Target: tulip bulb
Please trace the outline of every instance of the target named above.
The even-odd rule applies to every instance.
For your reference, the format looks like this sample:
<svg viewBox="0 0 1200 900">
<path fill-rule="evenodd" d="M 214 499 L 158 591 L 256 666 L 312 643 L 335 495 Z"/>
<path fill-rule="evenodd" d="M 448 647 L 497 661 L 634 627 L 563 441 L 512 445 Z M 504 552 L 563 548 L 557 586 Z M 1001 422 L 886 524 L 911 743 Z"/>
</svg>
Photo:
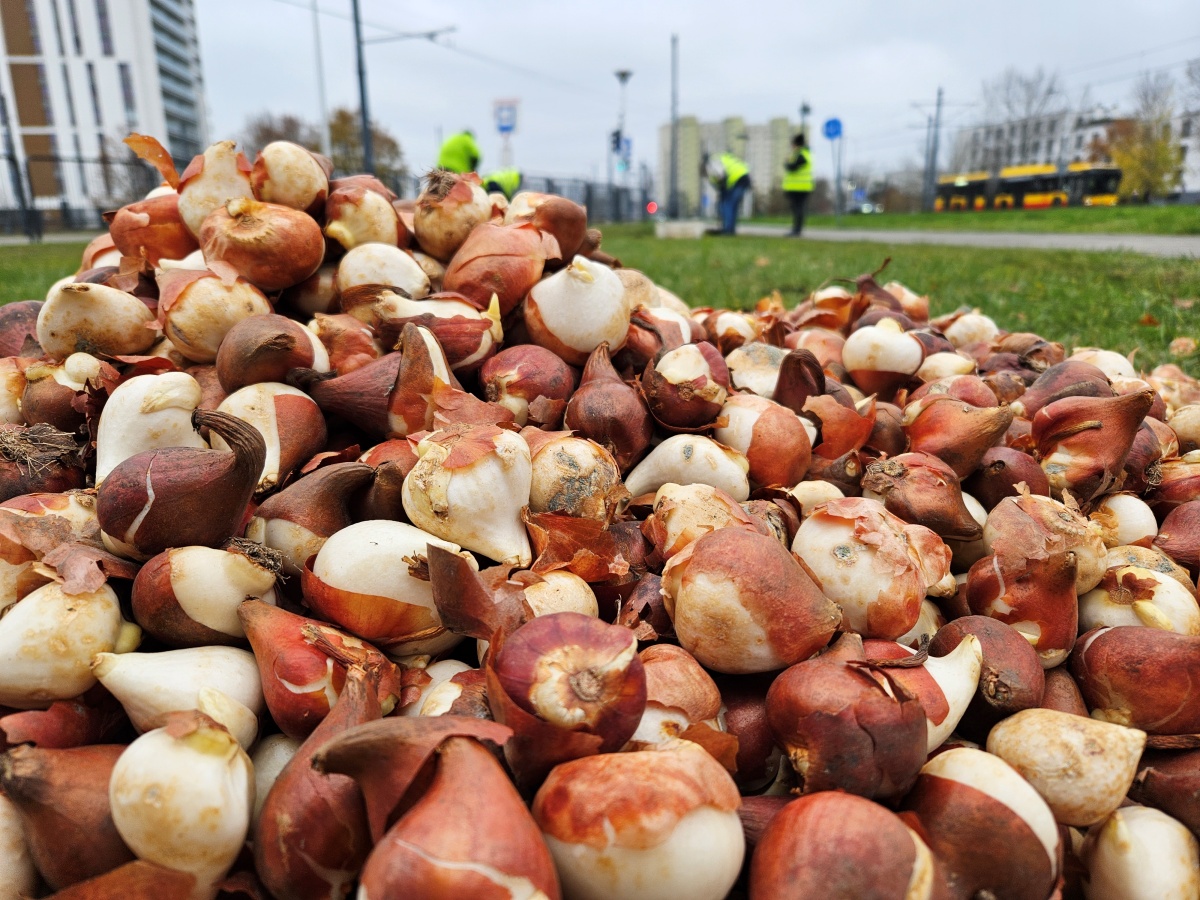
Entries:
<svg viewBox="0 0 1200 900">
<path fill-rule="evenodd" d="M 937 879 L 934 859 L 926 843 L 894 813 L 866 799 L 838 792 L 825 792 L 789 801 L 768 824 L 758 842 L 751 862 L 750 895 L 754 897 L 857 897 L 901 895 L 907 900 L 931 900 Z"/>
<path fill-rule="evenodd" d="M 205 646 L 157 653 L 98 653 L 92 663 L 92 670 L 97 678 L 121 703 L 134 726 L 143 731 L 153 726 L 164 713 L 198 709 L 227 729 L 243 747 L 251 747 L 257 734 L 257 717 L 265 708 L 257 664 L 252 653 L 233 647 Z"/>
<path fill-rule="evenodd" d="M 525 299 L 525 322 L 532 342 L 550 350 L 572 365 L 583 366 L 594 349 L 606 342 L 614 352 L 623 345 L 628 333 L 630 313 L 624 298 L 624 285 L 609 267 L 577 255 L 569 266 L 533 286 Z"/>
<path fill-rule="evenodd" d="M 1194 595 L 1172 578 L 1151 570 L 1134 566 L 1116 566 L 1107 570 L 1099 586 L 1079 597 L 1079 625 L 1081 632 L 1104 626 L 1139 625 L 1168 630 L 1187 635 L 1200 635 L 1200 608 Z"/>
<path fill-rule="evenodd" d="M 895 640 L 915 625 L 920 613 L 920 604 L 927 592 L 941 584 L 949 574 L 950 551 L 936 534 L 923 526 L 907 524 L 890 513 L 877 501 L 849 498 L 819 505 L 801 525 L 792 544 L 792 551 L 800 556 L 827 596 L 842 607 L 846 626 L 864 636 Z"/>
<path fill-rule="evenodd" d="M 159 294 L 158 315 L 164 334 L 187 360 L 200 363 L 211 363 L 216 359 L 222 342 L 236 324 L 252 317 L 271 313 L 271 307 L 262 290 L 240 276 L 228 283 L 208 269 L 198 270 L 178 269 L 158 272 Z"/>
<path fill-rule="evenodd" d="M 750 394 L 737 394 L 728 398 L 719 414 L 727 422 L 713 432 L 717 441 L 747 456 L 749 478 L 758 485 L 772 485 L 793 486 L 803 479 L 811 460 L 811 443 L 816 437 L 816 428 L 788 408 L 768 399 Z"/>
<path fill-rule="evenodd" d="M 1121 805 L 1133 781 L 1146 740 L 1146 734 L 1138 730 L 1048 709 L 1032 709 L 1019 712 L 997 724 L 988 736 L 987 751 L 1011 765 L 1039 792 L 1061 825 L 1090 826 L 1100 823 Z"/>
<path fill-rule="evenodd" d="M 917 818 L 929 847 L 944 869 L 952 897 L 976 897 L 981 892 L 1017 897 L 1049 897 L 1059 872 L 1060 833 L 1052 811 L 1038 793 L 1018 772 L 999 758 L 977 749 L 956 748 L 934 756 L 921 770 L 915 786 L 902 805 Z M 1003 834 L 1004 854 L 980 855 L 980 848 L 998 837 Z"/>
<path fill-rule="evenodd" d="M 492 211 L 491 203 L 481 186 L 477 175 L 462 175 L 444 170 L 437 170 L 429 176 L 428 186 L 418 198 L 413 215 L 414 231 L 422 250 L 443 262 L 449 262 L 475 227 L 488 221 Z"/>
<path fill-rule="evenodd" d="M 745 456 L 706 437 L 686 434 L 672 436 L 660 444 L 627 475 L 626 486 L 632 497 L 654 492 L 668 482 L 683 485 L 707 484 L 724 492 L 739 502 L 749 499 L 748 462 Z"/>
<path fill-rule="evenodd" d="M 956 348 L 978 343 L 987 343 L 991 341 L 1000 333 L 996 324 L 990 317 L 974 312 L 968 312 L 956 318 L 953 323 L 944 329 L 944 334 Z"/>
<path fill-rule="evenodd" d="M 1117 810 L 1102 824 L 1090 830 L 1080 852 L 1085 867 L 1084 894 L 1089 900 L 1151 900 L 1169 897 L 1196 897 L 1200 891 L 1200 845 L 1194 835 L 1178 821 L 1158 810 L 1144 807 L 1128 807 Z"/>
<path fill-rule="evenodd" d="M 653 513 L 644 526 L 644 531 L 664 560 L 668 560 L 696 540 L 720 528 L 735 527 L 757 530 L 755 522 L 732 497 L 720 490 L 704 484 L 681 485 L 667 482 L 655 493 Z"/>
<path fill-rule="evenodd" d="M 737 810 L 741 802 L 734 781 L 707 752 L 689 741 L 674 741 L 652 750 L 587 757 L 560 765 L 550 775 L 533 800 L 532 812 L 552 853 L 567 897 L 585 900 L 619 897 L 629 900 L 667 900 L 684 896 L 697 900 L 718 900 L 726 896 L 740 872 L 745 846 Z"/>
<path fill-rule="evenodd" d="M 721 673 L 738 674 L 773 671 L 808 658 L 826 645 L 840 622 L 839 610 L 788 551 L 774 538 L 747 529 L 726 527 L 707 533 L 670 558 L 663 572 L 662 593 L 681 645 L 704 665 Z"/>
<path fill-rule="evenodd" d="M 7 610 L 0 622 L 0 704 L 17 708 L 44 707 L 52 701 L 75 698 L 97 683 L 89 665 L 94 654 L 112 651 L 127 651 L 137 644 L 137 629 L 123 622 L 117 596 L 107 584 L 92 592 L 68 594 L 60 584 L 53 582 L 33 591 Z"/>
<path fill-rule="evenodd" d="M 237 198 L 252 198 L 251 166 L 242 153 L 236 151 L 235 141 L 221 141 L 211 145 L 200 155 L 194 157 L 180 177 L 178 188 L 178 210 L 181 218 L 193 235 L 199 236 L 202 224 L 208 215 L 224 205 L 227 201 Z"/>
<path fill-rule="evenodd" d="M 267 452 L 255 488 L 256 493 L 266 493 L 287 480 L 290 475 L 324 447 L 326 439 L 325 421 L 317 404 L 304 392 L 285 384 L 267 382 L 245 386 L 221 401 L 218 411 L 233 416 L 254 427 L 262 437 Z M 214 450 L 230 450 L 230 445 L 217 433 L 210 438 Z"/>
<path fill-rule="evenodd" d="M 114 823 L 122 838 L 138 858 L 194 875 L 197 881 L 190 896 L 195 900 L 210 900 L 218 894 L 219 885 L 239 855 L 247 835 L 254 798 L 254 778 L 250 759 L 229 733 L 203 715 L 194 713 L 177 716 L 170 724 L 142 735 L 125 750 L 114 769 L 108 791 Z"/>
<path fill-rule="evenodd" d="M 456 644 L 459 636 L 446 632 L 435 607 L 429 580 L 417 576 L 419 561 L 425 558 L 429 543 L 459 554 L 460 546 L 404 523 L 382 520 L 369 520 L 345 527 L 331 535 L 317 554 L 311 568 L 303 569 L 302 585 L 307 602 L 317 614 L 382 647 L 396 653 L 441 652 Z"/>
<path fill-rule="evenodd" d="M 400 289 L 408 298 L 417 299 L 427 296 L 430 292 L 430 280 L 410 254 L 394 245 L 378 243 L 369 243 L 359 245 L 349 250 L 338 264 L 335 280 L 335 289 L 342 297 L 342 311 L 353 314 L 365 321 L 369 308 L 361 311 L 356 307 L 348 307 L 348 295 L 356 288 L 367 286 L 389 286 Z"/>
<path fill-rule="evenodd" d="M 140 452 L 166 447 L 207 448 L 207 444 L 192 426 L 191 414 L 202 402 L 201 386 L 192 376 L 182 372 L 166 372 L 159 375 L 137 376 L 122 383 L 110 395 L 100 416 L 96 440 L 96 483 L 100 484 L 119 463 Z"/>
<path fill-rule="evenodd" d="M 653 421 L 641 393 L 623 381 L 613 367 L 607 344 L 601 344 L 589 357 L 577 389 L 571 395 L 565 410 L 564 425 L 582 437 L 593 440 L 611 453 L 623 473 L 628 471 L 649 446 L 653 433 Z"/>
<path fill-rule="evenodd" d="M 607 520 L 611 511 L 626 494 L 617 464 L 609 452 L 594 442 L 581 438 L 566 436 L 552 438 L 548 441 L 537 440 L 538 431 L 533 433 L 530 437 L 532 456 L 532 476 L 529 507 L 532 512 L 558 512 L 568 515 Z"/>
<path fill-rule="evenodd" d="M 255 781 L 255 801 L 252 817 L 252 827 L 257 827 L 263 805 L 272 786 L 290 759 L 295 756 L 303 742 L 283 734 L 272 734 L 257 742 L 251 755 Z"/>
<path fill-rule="evenodd" d="M 135 619 L 147 633 L 171 647 L 203 646 L 209 644 L 245 644 L 245 634 L 236 613 L 243 599 L 253 598 L 275 603 L 275 585 L 280 566 L 277 556 L 244 539 L 234 539 L 227 548 L 220 549 L 198 546 L 173 548 L 149 560 L 139 571 L 134 581 L 131 604 Z"/>
<path fill-rule="evenodd" d="M 104 284 L 63 284 L 52 291 L 38 313 L 37 326 L 37 339 L 46 355 L 63 360 L 76 351 L 113 356 L 141 353 L 155 342 L 155 332 L 148 327 L 155 317 L 142 301 L 128 293 Z"/>
<path fill-rule="evenodd" d="M 251 171 L 251 183 L 256 198 L 267 203 L 278 204 L 315 215 L 322 212 L 329 186 L 329 160 L 319 157 L 301 145 L 288 141 L 272 141 L 262 148 L 257 155 Z"/>
<path fill-rule="evenodd" d="M 455 429 L 436 432 L 418 443 L 419 461 L 403 482 L 403 506 L 411 521 L 430 533 L 502 563 L 526 567 L 533 557 L 520 511 L 529 501 L 532 479 L 532 466 L 528 444 L 519 436 L 492 426 L 461 426 Z"/>
<path fill-rule="evenodd" d="M 222 339 L 216 358 L 216 374 L 223 390 L 228 394 L 254 383 L 285 381 L 289 372 L 296 368 L 309 368 L 319 372 L 329 372 L 330 360 L 327 350 L 313 331 L 283 316 L 272 314 L 261 314 L 244 319 L 233 326 Z"/>
<path fill-rule="evenodd" d="M 348 250 L 364 244 L 376 243 L 399 247 L 402 237 L 407 244 L 408 233 L 391 202 L 391 196 L 386 196 L 372 185 L 347 179 L 336 179 L 330 183 L 330 189 L 325 206 L 325 236 Z M 386 189 L 376 181 L 379 188 Z"/>
</svg>

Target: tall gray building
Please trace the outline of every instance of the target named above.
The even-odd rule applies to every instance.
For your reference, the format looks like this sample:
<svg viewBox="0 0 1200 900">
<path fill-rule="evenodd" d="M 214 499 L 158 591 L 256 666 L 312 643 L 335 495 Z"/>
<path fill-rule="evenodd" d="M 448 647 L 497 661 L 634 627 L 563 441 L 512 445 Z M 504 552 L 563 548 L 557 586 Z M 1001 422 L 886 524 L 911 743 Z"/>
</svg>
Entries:
<svg viewBox="0 0 1200 900">
<path fill-rule="evenodd" d="M 144 187 L 145 173 L 127 163 L 131 154 L 120 142 L 131 130 L 157 136 L 181 165 L 202 150 L 208 138 L 193 0 L 0 0 L 0 92 L 7 105 L 17 165 L 27 197 L 38 209 L 81 213 L 118 206 Z M 13 208 L 16 200 L 11 172 L 0 172 L 0 207 Z"/>
</svg>

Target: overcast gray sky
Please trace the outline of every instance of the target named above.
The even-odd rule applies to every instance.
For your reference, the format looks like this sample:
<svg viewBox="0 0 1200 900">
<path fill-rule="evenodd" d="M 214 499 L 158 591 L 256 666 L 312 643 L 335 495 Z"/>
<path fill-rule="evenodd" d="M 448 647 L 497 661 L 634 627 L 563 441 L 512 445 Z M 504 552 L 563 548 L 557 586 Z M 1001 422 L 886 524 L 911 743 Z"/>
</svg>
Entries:
<svg viewBox="0 0 1200 900">
<path fill-rule="evenodd" d="M 438 134 L 473 126 L 483 147 L 485 169 L 499 164 L 500 142 L 492 122 L 494 99 L 521 98 L 519 130 L 513 141 L 516 165 L 533 174 L 603 175 L 606 134 L 615 126 L 620 98 L 614 70 L 630 68 L 627 133 L 633 136 L 635 157 L 655 163 L 658 125 L 669 120 L 671 33 L 680 38 L 680 112 L 710 120 L 738 114 L 755 123 L 781 114 L 797 118 L 800 101 L 807 98 L 817 122 L 836 114 L 844 123 L 849 164 L 867 163 L 879 171 L 919 157 L 926 114 L 912 102 L 932 104 L 939 83 L 946 89 L 945 140 L 979 113 L 980 83 L 1008 67 L 1058 69 L 1074 102 L 1088 85 L 1095 101 L 1124 104 L 1140 70 L 1161 69 L 1181 78 L 1185 60 L 1200 55 L 1200 5 L 1194 0 L 1161 0 L 1076 2 L 1020 0 L 982 4 L 930 0 L 842 0 L 836 3 L 625 0 L 579 3 L 530 0 L 360 0 L 368 37 L 452 25 L 458 28 L 440 47 L 419 39 L 367 46 L 371 115 L 399 139 L 410 164 L 419 171 L 435 161 Z M 213 139 L 239 135 L 248 116 L 266 110 L 317 117 L 316 69 L 310 0 L 199 0 L 196 4 Z M 330 105 L 358 106 L 349 0 L 320 0 L 326 90 Z M 826 163 L 828 151 L 821 141 L 816 164 Z"/>
</svg>

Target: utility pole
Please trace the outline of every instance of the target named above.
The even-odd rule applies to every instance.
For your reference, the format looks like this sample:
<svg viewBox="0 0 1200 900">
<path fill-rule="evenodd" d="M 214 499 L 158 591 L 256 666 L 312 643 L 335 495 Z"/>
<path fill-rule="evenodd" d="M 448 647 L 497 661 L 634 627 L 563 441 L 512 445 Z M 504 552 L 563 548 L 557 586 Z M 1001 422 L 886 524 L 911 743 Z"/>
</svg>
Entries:
<svg viewBox="0 0 1200 900">
<path fill-rule="evenodd" d="M 931 171 L 930 163 L 931 157 L 933 122 L 933 115 L 927 115 L 927 128 L 923 164 L 922 192 L 921 197 L 921 208 L 924 213 L 932 210 Z"/>
<path fill-rule="evenodd" d="M 937 177 L 940 130 L 943 100 L 943 89 L 939 86 L 937 94 L 936 110 L 933 127 L 933 133 L 931 149 L 930 174 L 930 209 L 934 207 L 934 199 L 937 189 Z"/>
<path fill-rule="evenodd" d="M 804 135 L 806 140 L 808 139 L 807 128 L 807 120 L 808 116 L 811 112 L 811 107 L 806 100 L 802 100 L 802 103 L 799 109 L 800 115 L 800 133 Z"/>
<path fill-rule="evenodd" d="M 617 133 L 620 139 L 617 145 L 614 149 L 620 160 L 624 161 L 623 176 L 622 181 L 628 186 L 628 169 L 630 160 L 625 158 L 625 124 L 627 89 L 627 84 L 633 73 L 629 70 L 621 69 L 614 73 L 620 84 L 620 101 Z"/>
<path fill-rule="evenodd" d="M 375 174 L 374 160 L 373 137 L 370 124 L 365 57 L 364 50 L 366 44 L 417 38 L 435 41 L 438 36 L 456 31 L 456 27 L 452 26 L 423 32 L 394 33 L 366 40 L 362 37 L 362 24 L 359 4 L 359 0 L 352 0 L 352 13 L 356 50 L 360 103 L 361 137 L 363 148 L 363 168 L 369 174 Z"/>
<path fill-rule="evenodd" d="M 678 187 L 679 131 L 678 100 L 678 34 L 672 34 L 671 41 L 671 148 L 669 167 L 668 217 L 674 220 L 679 218 Z"/>
<path fill-rule="evenodd" d="M 319 14 L 317 0 L 312 0 L 311 6 L 313 25 L 316 65 L 318 103 L 321 122 L 320 128 L 321 146 L 321 153 L 331 158 L 332 154 L 331 138 L 325 85 Z"/>
<path fill-rule="evenodd" d="M 368 174 L 375 175 L 374 163 L 373 140 L 370 122 L 364 48 L 359 0 L 352 0 L 352 11 L 356 49 L 360 102 L 361 137 L 364 169 Z"/>
</svg>

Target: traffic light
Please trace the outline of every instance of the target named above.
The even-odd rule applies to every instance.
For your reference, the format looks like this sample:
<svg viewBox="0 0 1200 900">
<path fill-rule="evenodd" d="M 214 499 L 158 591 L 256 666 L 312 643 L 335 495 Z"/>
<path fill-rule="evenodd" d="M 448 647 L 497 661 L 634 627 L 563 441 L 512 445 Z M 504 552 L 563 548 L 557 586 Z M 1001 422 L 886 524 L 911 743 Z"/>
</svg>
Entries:
<svg viewBox="0 0 1200 900">
<path fill-rule="evenodd" d="M 621 151 L 622 143 L 622 133 L 620 129 L 616 129 L 610 134 L 611 144 L 611 149 L 613 153 L 618 153 Z"/>
</svg>

